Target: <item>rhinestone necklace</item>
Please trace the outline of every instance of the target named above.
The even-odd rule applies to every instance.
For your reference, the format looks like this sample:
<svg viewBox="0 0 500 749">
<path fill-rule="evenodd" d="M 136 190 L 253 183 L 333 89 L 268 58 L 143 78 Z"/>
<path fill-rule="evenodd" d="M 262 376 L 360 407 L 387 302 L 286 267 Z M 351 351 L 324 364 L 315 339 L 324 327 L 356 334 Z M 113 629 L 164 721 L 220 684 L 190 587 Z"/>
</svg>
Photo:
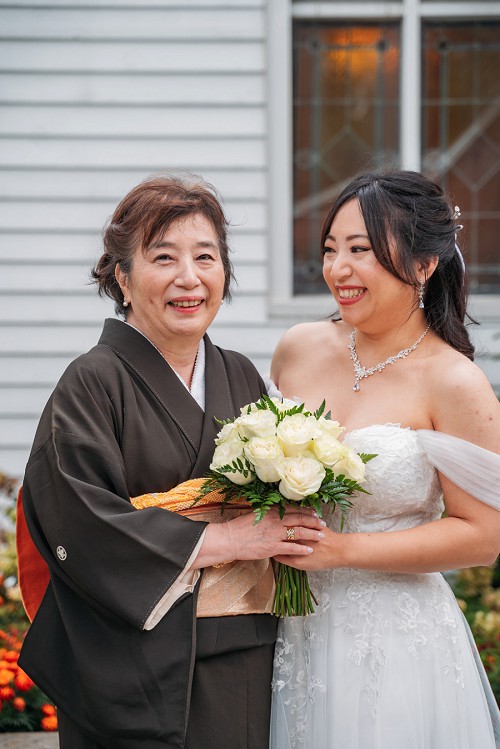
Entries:
<svg viewBox="0 0 500 749">
<path fill-rule="evenodd" d="M 357 354 L 355 344 L 355 330 L 351 332 L 349 340 L 349 347 L 350 355 L 354 365 L 355 383 L 352 389 L 357 393 L 360 389 L 360 381 L 363 379 L 383 370 L 387 366 L 393 364 L 398 360 L 406 358 L 411 352 L 415 350 L 429 331 L 430 327 L 429 325 L 419 338 L 411 347 L 403 349 L 398 353 L 393 356 L 388 357 L 385 361 L 367 369 L 360 364 Z"/>
</svg>

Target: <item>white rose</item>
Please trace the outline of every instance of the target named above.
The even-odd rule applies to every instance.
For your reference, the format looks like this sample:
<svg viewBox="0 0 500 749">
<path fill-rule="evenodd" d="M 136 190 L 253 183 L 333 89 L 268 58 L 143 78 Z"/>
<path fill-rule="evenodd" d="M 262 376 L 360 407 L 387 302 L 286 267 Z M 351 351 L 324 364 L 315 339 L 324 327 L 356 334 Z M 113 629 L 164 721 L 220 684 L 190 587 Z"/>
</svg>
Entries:
<svg viewBox="0 0 500 749">
<path fill-rule="evenodd" d="M 333 467 L 334 473 L 336 476 L 341 474 L 359 483 L 363 481 L 365 476 L 365 465 L 359 456 L 353 450 L 346 446 L 343 446 L 343 451 L 338 462 Z"/>
<path fill-rule="evenodd" d="M 270 410 L 255 410 L 248 414 L 244 414 L 237 419 L 238 429 L 240 436 L 249 439 L 256 437 L 267 437 L 275 435 L 277 418 Z"/>
<path fill-rule="evenodd" d="M 215 440 L 215 444 L 219 445 L 227 441 L 238 440 L 240 439 L 238 431 L 237 419 L 235 421 L 225 424 L 219 432 Z"/>
<path fill-rule="evenodd" d="M 254 465 L 256 473 L 260 480 L 269 483 L 279 481 L 281 477 L 279 473 L 278 468 L 284 458 L 284 454 L 276 437 L 255 437 L 245 443 L 244 450 L 245 455 L 250 462 Z"/>
<path fill-rule="evenodd" d="M 339 422 L 327 419 L 320 417 L 321 418 L 317 421 L 318 425 L 322 432 L 327 434 L 333 438 L 337 438 L 344 430 L 344 427 L 340 426 Z"/>
<path fill-rule="evenodd" d="M 292 457 L 305 452 L 310 448 L 312 439 L 320 434 L 317 424 L 317 420 L 312 416 L 306 416 L 301 413 L 289 416 L 285 416 L 278 426 L 276 432 L 284 453 L 288 457 Z"/>
<path fill-rule="evenodd" d="M 243 451 L 244 443 L 240 440 L 226 441 L 217 446 L 215 449 L 212 461 L 210 465 L 210 470 L 219 471 L 224 466 L 232 464 L 234 460 L 240 459 L 244 462 L 244 455 Z M 243 472 L 223 472 L 234 484 L 243 485 L 249 483 L 253 480 L 254 476 L 250 470 L 245 477 Z"/>
<path fill-rule="evenodd" d="M 315 458 L 299 455 L 301 456 L 285 458 L 280 467 L 281 481 L 279 486 L 279 490 L 284 497 L 290 500 L 299 501 L 318 490 L 322 482 L 325 475 L 325 469 Z"/>
<path fill-rule="evenodd" d="M 313 440 L 313 451 L 317 458 L 324 464 L 332 468 L 338 461 L 344 457 L 345 448 L 342 445 L 337 439 L 326 432 L 323 432 Z"/>
</svg>

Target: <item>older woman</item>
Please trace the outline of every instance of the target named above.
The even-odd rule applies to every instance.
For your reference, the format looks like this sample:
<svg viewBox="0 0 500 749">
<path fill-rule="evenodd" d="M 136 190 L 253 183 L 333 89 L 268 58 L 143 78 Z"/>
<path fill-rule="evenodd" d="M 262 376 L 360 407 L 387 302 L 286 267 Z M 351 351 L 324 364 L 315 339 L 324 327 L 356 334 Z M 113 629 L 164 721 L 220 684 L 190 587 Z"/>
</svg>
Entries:
<svg viewBox="0 0 500 749">
<path fill-rule="evenodd" d="M 190 478 L 203 476 L 209 467 L 218 426 L 215 420 L 236 416 L 241 406 L 260 397 L 265 387 L 253 365 L 242 355 L 215 347 L 205 334 L 229 289 L 232 272 L 228 253 L 225 218 L 219 202 L 207 185 L 157 177 L 138 185 L 121 201 L 104 233 L 105 252 L 92 272 L 101 292 L 113 298 L 125 320 L 107 319 L 98 345 L 69 365 L 44 410 L 25 474 L 23 503 L 31 535 L 50 570 L 50 581 L 23 647 L 20 664 L 58 705 L 62 749 L 152 749 L 186 747 L 261 749 L 268 743 L 271 666 L 277 621 L 267 612 L 196 618 L 199 569 L 236 560 L 264 559 L 276 554 L 309 553 L 321 533 L 320 521 L 309 513 L 291 512 L 284 521 L 272 512 L 256 526 L 248 513 L 224 523 L 208 525 L 156 507 L 136 511 L 129 499 L 148 492 L 163 492 Z M 286 542 L 288 525 L 306 545 Z"/>
</svg>

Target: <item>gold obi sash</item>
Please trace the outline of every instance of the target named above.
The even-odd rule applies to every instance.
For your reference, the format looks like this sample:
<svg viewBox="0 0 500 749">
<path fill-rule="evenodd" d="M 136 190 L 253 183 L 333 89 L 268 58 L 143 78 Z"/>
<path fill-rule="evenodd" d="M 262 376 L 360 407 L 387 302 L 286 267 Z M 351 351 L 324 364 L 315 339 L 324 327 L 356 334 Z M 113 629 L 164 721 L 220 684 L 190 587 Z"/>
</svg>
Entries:
<svg viewBox="0 0 500 749">
<path fill-rule="evenodd" d="M 258 613 L 272 613 L 275 590 L 274 568 L 270 559 L 234 561 L 222 565 L 207 567 L 203 572 L 197 603 L 197 618 Z M 222 495 L 216 491 L 211 492 L 192 506 L 205 479 L 192 479 L 178 485 L 168 492 L 149 493 L 131 499 L 132 504 L 138 509 L 154 506 L 179 513 L 194 520 L 204 521 L 212 523 L 220 523 L 247 513 L 251 511 L 247 503 L 227 503 L 221 515 Z"/>
</svg>

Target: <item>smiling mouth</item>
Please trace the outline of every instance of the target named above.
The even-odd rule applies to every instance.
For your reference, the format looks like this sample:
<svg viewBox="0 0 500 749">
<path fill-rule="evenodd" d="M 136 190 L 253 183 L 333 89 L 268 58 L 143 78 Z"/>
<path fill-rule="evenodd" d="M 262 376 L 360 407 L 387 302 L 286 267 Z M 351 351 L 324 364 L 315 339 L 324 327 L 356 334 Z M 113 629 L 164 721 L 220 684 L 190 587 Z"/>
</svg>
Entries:
<svg viewBox="0 0 500 749">
<path fill-rule="evenodd" d="M 365 292 L 366 288 L 358 288 L 356 289 L 337 289 L 338 293 L 340 299 L 352 299 L 356 298 L 360 296 Z"/>
<path fill-rule="evenodd" d="M 201 305 L 203 301 L 203 300 L 181 301 L 177 301 L 173 300 L 169 302 L 169 306 L 170 305 L 174 307 L 186 308 L 193 307 L 197 307 Z"/>
</svg>

